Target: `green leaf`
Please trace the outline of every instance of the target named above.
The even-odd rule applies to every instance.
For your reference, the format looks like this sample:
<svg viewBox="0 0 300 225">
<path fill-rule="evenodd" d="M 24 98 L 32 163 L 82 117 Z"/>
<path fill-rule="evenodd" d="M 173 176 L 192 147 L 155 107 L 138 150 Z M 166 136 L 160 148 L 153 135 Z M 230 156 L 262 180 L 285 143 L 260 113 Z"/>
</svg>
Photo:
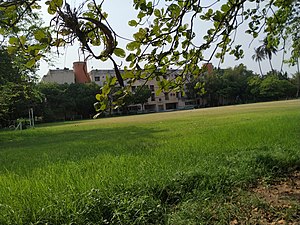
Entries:
<svg viewBox="0 0 300 225">
<path fill-rule="evenodd" d="M 15 53 L 17 49 L 16 47 L 12 46 L 8 46 L 7 49 L 8 53 L 11 54 Z"/>
<path fill-rule="evenodd" d="M 95 98 L 96 96 L 96 100 L 100 101 L 101 99 L 101 95 L 100 94 L 96 94 Z"/>
<path fill-rule="evenodd" d="M 128 79 L 134 78 L 135 76 L 135 74 L 133 72 L 129 71 L 127 71 L 127 72 L 123 74 L 123 78 Z"/>
<path fill-rule="evenodd" d="M 107 107 L 108 106 L 104 103 L 103 103 L 100 108 L 100 110 L 104 111 Z"/>
<path fill-rule="evenodd" d="M 54 7 L 49 6 L 47 11 L 49 11 L 47 12 L 51 15 L 54 15 L 56 13 L 56 9 L 52 8 Z"/>
<path fill-rule="evenodd" d="M 137 16 L 137 18 L 142 19 L 144 17 L 145 17 L 146 14 L 143 12 L 139 12 Z"/>
<path fill-rule="evenodd" d="M 31 68 L 35 65 L 36 61 L 35 59 L 33 59 L 29 60 L 26 64 L 26 67 L 29 68 Z"/>
<path fill-rule="evenodd" d="M 134 61 L 132 60 L 136 59 L 136 55 L 132 53 L 131 53 L 127 56 L 126 60 L 127 62 Z"/>
<path fill-rule="evenodd" d="M 46 35 L 42 30 L 38 30 L 34 32 L 34 35 L 35 39 L 39 41 L 46 37 Z"/>
<path fill-rule="evenodd" d="M 168 35 L 166 39 L 167 42 L 169 43 L 173 42 L 171 41 L 173 40 L 171 35 Z"/>
<path fill-rule="evenodd" d="M 16 45 L 18 43 L 19 39 L 16 37 L 10 37 L 9 40 L 9 44 L 14 45 Z"/>
<path fill-rule="evenodd" d="M 226 12 L 231 8 L 227 5 L 229 4 L 224 4 L 221 6 L 221 10 L 224 12 Z"/>
<path fill-rule="evenodd" d="M 171 4 L 168 8 L 169 11 L 171 12 L 172 16 L 176 17 L 180 15 L 181 9 L 178 5 L 174 4 Z"/>
<path fill-rule="evenodd" d="M 110 93 L 111 89 L 108 85 L 104 85 L 101 89 L 103 95 L 108 95 Z"/>
<path fill-rule="evenodd" d="M 140 43 L 136 41 L 134 41 L 129 43 L 128 43 L 126 47 L 128 49 L 126 50 L 133 51 L 139 48 L 140 47 Z"/>
<path fill-rule="evenodd" d="M 115 48 L 114 53 L 115 55 L 121 58 L 124 58 L 126 55 L 125 51 L 123 49 L 119 48 Z"/>
<path fill-rule="evenodd" d="M 213 9 L 210 8 L 207 13 L 208 15 L 212 15 L 213 13 Z"/>
<path fill-rule="evenodd" d="M 138 32 L 133 35 L 134 39 L 139 42 L 143 41 L 146 37 L 147 35 L 147 29 L 140 28 Z"/>
<path fill-rule="evenodd" d="M 58 7 L 61 7 L 63 4 L 63 0 L 50 0 L 52 1 L 47 1 L 46 4 L 49 5 L 48 8 L 48 13 L 52 15 L 54 15 L 56 12 Z"/>
<path fill-rule="evenodd" d="M 114 85 L 116 84 L 117 80 L 117 78 L 115 77 L 113 77 L 110 79 L 110 83 L 109 84 L 113 86 Z"/>
<path fill-rule="evenodd" d="M 135 27 L 139 24 L 134 20 L 130 20 L 128 23 L 129 26 L 134 26 Z"/>
<path fill-rule="evenodd" d="M 155 9 L 154 11 L 154 15 L 157 17 L 161 17 L 161 13 L 159 9 Z"/>
<path fill-rule="evenodd" d="M 57 7 L 61 7 L 63 4 L 63 0 L 52 0 L 51 3 L 52 4 L 56 6 Z"/>
<path fill-rule="evenodd" d="M 155 95 L 158 96 L 160 95 L 162 91 L 160 87 L 159 89 L 156 90 Z"/>
<path fill-rule="evenodd" d="M 222 21 L 223 14 L 219 11 L 216 11 L 216 12 L 213 18 L 215 20 L 213 21 L 218 21 L 218 22 Z M 218 24 L 215 24 L 215 27 L 218 27 L 219 26 L 219 22 Z"/>
<path fill-rule="evenodd" d="M 20 42 L 23 46 L 26 42 L 26 35 L 25 37 L 24 35 L 20 37 Z"/>
</svg>

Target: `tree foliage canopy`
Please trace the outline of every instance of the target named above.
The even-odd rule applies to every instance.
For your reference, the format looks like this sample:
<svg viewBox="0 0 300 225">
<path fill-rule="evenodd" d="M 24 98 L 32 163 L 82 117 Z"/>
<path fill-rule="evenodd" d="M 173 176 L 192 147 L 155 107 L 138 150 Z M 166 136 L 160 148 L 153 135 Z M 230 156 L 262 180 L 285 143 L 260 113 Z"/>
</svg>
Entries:
<svg viewBox="0 0 300 225">
<path fill-rule="evenodd" d="M 25 51 L 28 58 L 27 67 L 33 66 L 52 47 L 64 46 L 79 41 L 83 51 L 88 53 L 88 57 L 92 57 L 101 60 L 110 60 L 114 67 L 118 85 L 122 86 L 125 95 L 127 91 L 125 84 L 132 84 L 137 78 L 146 80 L 157 79 L 162 90 L 182 90 L 184 81 L 191 76 L 200 76 L 203 62 L 209 62 L 214 56 L 223 61 L 226 54 L 234 55 L 237 59 L 243 57 L 244 52 L 241 45 L 235 42 L 237 30 L 244 23 L 249 24 L 246 33 L 257 39 L 260 32 L 264 34 L 264 44 L 266 50 L 279 49 L 291 49 L 291 56 L 287 61 L 292 64 L 298 63 L 300 48 L 300 40 L 298 31 L 300 27 L 300 3 L 296 0 L 227 0 L 210 2 L 198 0 L 166 0 L 162 1 L 148 0 L 133 0 L 133 6 L 137 12 L 137 17 L 128 22 L 129 26 L 136 28 L 136 31 L 124 50 L 118 46 L 118 35 L 110 25 L 107 13 L 103 11 L 103 0 L 100 4 L 93 0 L 87 0 L 77 8 L 70 6 L 70 1 L 56 0 L 46 0 L 49 14 L 53 15 L 52 24 L 56 28 L 50 29 L 32 24 L 32 18 L 38 20 L 36 10 L 40 9 L 40 2 L 36 0 L 12 0 L 0 2 L 0 34 L 8 38 L 10 52 Z M 125 58 L 128 63 L 125 67 L 125 73 L 121 75 L 115 57 Z M 167 72 L 171 67 L 179 70 L 178 76 L 174 79 L 170 79 Z M 94 47 L 103 46 L 102 52 L 96 52 Z M 199 31 L 199 27 L 206 30 L 204 35 Z M 103 99 L 109 94 L 103 91 Z M 210 57 L 205 57 L 208 51 Z M 106 88 L 107 92 L 112 89 Z"/>
<path fill-rule="evenodd" d="M 95 102 L 95 96 L 99 91 L 99 86 L 93 83 L 87 84 L 74 83 L 72 84 L 41 83 L 40 83 L 37 86 L 38 91 L 43 95 L 44 99 L 42 103 L 36 109 L 44 119 L 42 120 L 48 122 L 64 120 L 89 118 L 96 113 L 93 107 L 93 103 Z"/>
<path fill-rule="evenodd" d="M 21 65 L 24 61 L 24 58 L 19 55 L 9 55 L 6 48 L 0 48 L 0 127 L 9 125 L 11 121 L 28 115 L 28 109 L 33 107 L 41 101 L 41 96 L 39 92 L 35 89 L 35 85 L 32 81 L 31 70 L 33 69 L 27 69 Z"/>
</svg>

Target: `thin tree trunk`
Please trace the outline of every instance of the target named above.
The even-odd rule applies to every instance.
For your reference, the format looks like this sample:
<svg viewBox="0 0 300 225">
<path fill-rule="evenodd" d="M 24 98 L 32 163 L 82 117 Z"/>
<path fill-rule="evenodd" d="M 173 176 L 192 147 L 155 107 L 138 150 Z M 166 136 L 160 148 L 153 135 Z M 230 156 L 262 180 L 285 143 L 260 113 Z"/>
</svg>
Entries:
<svg viewBox="0 0 300 225">
<path fill-rule="evenodd" d="M 280 72 L 283 72 L 283 68 L 285 56 L 285 40 L 284 38 L 283 47 L 283 51 L 282 60 Z"/>
<path fill-rule="evenodd" d="M 259 60 L 258 62 L 261 75 L 262 77 L 263 75 L 263 74 L 260 62 Z"/>
<path fill-rule="evenodd" d="M 272 73 L 274 71 L 271 60 L 270 58 L 269 61 L 270 66 Z"/>
</svg>

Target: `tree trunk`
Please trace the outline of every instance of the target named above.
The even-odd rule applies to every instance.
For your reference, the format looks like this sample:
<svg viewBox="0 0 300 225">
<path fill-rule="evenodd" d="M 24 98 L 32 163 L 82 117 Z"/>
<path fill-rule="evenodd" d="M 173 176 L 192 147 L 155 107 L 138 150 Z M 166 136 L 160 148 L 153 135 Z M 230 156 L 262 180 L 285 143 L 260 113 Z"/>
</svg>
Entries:
<svg viewBox="0 0 300 225">
<path fill-rule="evenodd" d="M 258 62 L 261 75 L 262 77 L 263 75 L 263 74 L 260 62 L 259 60 Z"/>
<path fill-rule="evenodd" d="M 283 52 L 281 66 L 280 72 L 284 71 L 283 70 L 284 61 L 285 57 L 285 38 L 283 41 Z"/>
<path fill-rule="evenodd" d="M 274 70 L 271 60 L 270 58 L 269 61 L 269 62 L 272 73 Z"/>
</svg>

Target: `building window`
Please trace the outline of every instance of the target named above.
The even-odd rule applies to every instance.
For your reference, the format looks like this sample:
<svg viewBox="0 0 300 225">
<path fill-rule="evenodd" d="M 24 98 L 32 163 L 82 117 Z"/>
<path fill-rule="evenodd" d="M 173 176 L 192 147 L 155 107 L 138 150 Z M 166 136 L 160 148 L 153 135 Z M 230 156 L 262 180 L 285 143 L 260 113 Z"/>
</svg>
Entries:
<svg viewBox="0 0 300 225">
<path fill-rule="evenodd" d="M 95 76 L 95 81 L 100 81 L 100 77 L 99 76 Z"/>
<path fill-rule="evenodd" d="M 151 101 L 155 101 L 155 93 L 151 93 Z"/>
<path fill-rule="evenodd" d="M 153 91 L 154 91 L 154 85 L 150 85 L 150 90 Z"/>
<path fill-rule="evenodd" d="M 165 100 L 169 100 L 169 96 L 168 93 L 164 93 L 165 97 Z"/>
<path fill-rule="evenodd" d="M 164 106 L 163 105 L 159 105 L 158 108 L 159 111 L 164 111 Z"/>
<path fill-rule="evenodd" d="M 136 87 L 136 86 L 132 86 L 131 88 L 133 93 L 134 91 L 135 93 Z"/>
</svg>

